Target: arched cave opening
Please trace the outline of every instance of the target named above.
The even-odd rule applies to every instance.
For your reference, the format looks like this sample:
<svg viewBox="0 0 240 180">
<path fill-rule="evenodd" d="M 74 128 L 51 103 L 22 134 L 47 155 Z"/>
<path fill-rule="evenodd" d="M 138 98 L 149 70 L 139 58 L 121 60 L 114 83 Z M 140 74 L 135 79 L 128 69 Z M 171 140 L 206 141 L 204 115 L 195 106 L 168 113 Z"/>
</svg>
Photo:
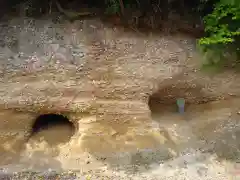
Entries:
<svg viewBox="0 0 240 180">
<path fill-rule="evenodd" d="M 198 104 L 204 104 L 210 101 L 212 101 L 212 98 L 207 96 L 202 90 L 202 87 L 193 83 L 190 83 L 180 82 L 178 83 L 169 85 L 162 87 L 161 87 L 155 92 L 151 95 L 149 96 L 148 103 L 149 108 L 151 112 L 152 117 L 162 115 L 166 113 L 176 114 L 179 113 L 177 103 L 177 99 L 181 98 L 185 100 L 185 108 L 184 108 L 186 113 L 191 111 L 192 110 L 191 106 L 194 107 Z"/>
<path fill-rule="evenodd" d="M 150 95 L 148 99 L 148 105 L 151 112 L 151 116 L 154 120 L 155 119 L 159 117 L 164 115 L 165 114 L 177 114 L 178 112 L 178 107 L 177 107 L 175 98 L 177 99 L 177 97 L 175 97 L 174 100 L 167 99 L 167 98 L 163 96 L 159 96 L 159 94 L 155 93 L 151 95 Z"/>
<path fill-rule="evenodd" d="M 52 145 L 57 144 L 69 142 L 71 137 L 73 136 L 76 130 L 76 125 L 67 118 L 69 117 L 59 114 L 49 113 L 51 114 L 42 114 L 37 117 L 32 124 L 31 129 L 31 131 L 28 140 L 36 136 L 38 136 L 38 138 L 42 138 L 48 142 L 48 144 Z"/>
</svg>

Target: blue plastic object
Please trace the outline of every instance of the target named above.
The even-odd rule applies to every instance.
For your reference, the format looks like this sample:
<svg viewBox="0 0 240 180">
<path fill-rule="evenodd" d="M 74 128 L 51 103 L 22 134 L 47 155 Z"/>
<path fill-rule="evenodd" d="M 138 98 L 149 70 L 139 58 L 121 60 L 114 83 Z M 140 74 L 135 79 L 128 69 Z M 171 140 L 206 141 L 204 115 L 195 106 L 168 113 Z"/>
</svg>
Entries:
<svg viewBox="0 0 240 180">
<path fill-rule="evenodd" d="M 180 114 L 183 114 L 185 110 L 185 100 L 182 98 L 178 98 L 177 101 L 178 110 Z"/>
</svg>

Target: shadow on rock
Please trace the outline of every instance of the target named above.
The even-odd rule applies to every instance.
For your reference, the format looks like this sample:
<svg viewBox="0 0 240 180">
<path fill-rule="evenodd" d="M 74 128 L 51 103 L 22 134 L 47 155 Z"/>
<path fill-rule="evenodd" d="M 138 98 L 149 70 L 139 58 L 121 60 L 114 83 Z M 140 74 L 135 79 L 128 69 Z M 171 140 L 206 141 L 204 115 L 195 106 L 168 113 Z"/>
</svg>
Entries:
<svg viewBox="0 0 240 180">
<path fill-rule="evenodd" d="M 236 163 L 240 161 L 240 129 L 236 130 L 229 130 L 225 132 L 215 133 L 215 138 L 211 138 L 211 137 L 205 139 L 208 146 L 204 152 L 207 152 L 212 154 L 216 154 L 220 161 L 221 160 L 225 160 L 229 161 L 236 162 Z"/>
<path fill-rule="evenodd" d="M 210 121 L 204 120 L 200 123 L 196 123 L 194 127 L 195 129 L 195 133 L 198 137 L 200 139 L 204 141 L 205 143 L 204 142 L 203 152 L 207 152 L 212 154 L 217 155 L 218 159 L 221 160 L 225 160 L 235 162 L 239 162 L 240 158 L 240 123 L 238 115 L 235 116 L 225 117 L 222 115 L 221 119 L 216 118 L 216 116 L 214 120 L 208 120 Z"/>
<path fill-rule="evenodd" d="M 29 170 L 35 171 L 35 170 L 44 172 L 45 171 L 49 170 L 47 169 L 52 169 L 61 170 L 62 168 L 61 162 L 55 159 L 53 155 L 48 152 L 44 152 L 43 150 L 37 150 L 33 152 L 32 151 L 31 156 L 22 158 L 20 162 L 24 164 L 25 167 Z M 60 153 L 58 152 L 54 152 L 56 155 Z"/>
<path fill-rule="evenodd" d="M 24 140 L 16 135 L 14 136 L 7 137 L 5 136 L 0 137 L 2 142 L 0 146 L 1 164 L 2 165 L 10 164 L 19 160 L 22 147 L 22 145 L 24 142 Z"/>
<path fill-rule="evenodd" d="M 25 172 L 11 173 L 1 173 L 0 176 L 0 180 L 9 180 L 26 179 L 37 179 L 54 180 L 58 179 L 67 180 L 73 180 L 77 179 L 77 177 L 76 173 L 72 172 L 57 171 L 45 172 L 35 172 L 23 171 Z"/>
<path fill-rule="evenodd" d="M 103 151 L 100 153 L 96 153 L 96 148 L 94 153 L 94 151 L 89 145 L 85 144 L 85 148 L 88 148 L 88 151 L 93 157 L 95 159 L 110 167 L 111 169 L 124 171 L 127 173 L 134 173 L 139 171 L 143 172 L 144 171 L 148 171 L 153 163 L 160 163 L 168 160 L 174 157 L 173 151 L 177 149 L 173 149 L 172 145 L 169 145 L 169 143 L 163 144 L 158 144 L 157 146 L 153 147 L 149 147 L 148 149 L 144 148 L 130 147 L 132 148 L 126 147 L 124 152 L 123 148 L 124 150 L 124 145 L 123 145 L 117 149 L 113 150 L 109 152 L 110 147 L 114 147 L 114 143 L 110 144 L 106 144 L 108 143 L 102 139 L 98 141 L 102 143 L 102 147 L 108 148 L 108 153 L 104 153 Z M 158 139 L 152 139 L 152 141 L 157 141 L 155 142 L 159 143 Z M 99 151 L 101 151 L 101 147 L 99 145 Z M 97 137 L 94 138 L 98 139 Z"/>
</svg>

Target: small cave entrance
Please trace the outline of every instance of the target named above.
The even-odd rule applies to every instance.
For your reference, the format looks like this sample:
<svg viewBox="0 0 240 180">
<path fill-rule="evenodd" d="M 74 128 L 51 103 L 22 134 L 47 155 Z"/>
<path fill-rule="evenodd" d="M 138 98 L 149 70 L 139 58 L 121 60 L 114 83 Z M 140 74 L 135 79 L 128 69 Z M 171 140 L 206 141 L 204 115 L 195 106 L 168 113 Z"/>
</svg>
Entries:
<svg viewBox="0 0 240 180">
<path fill-rule="evenodd" d="M 193 83 L 187 83 L 179 82 L 181 83 L 172 84 L 164 87 L 160 87 L 156 92 L 149 96 L 148 103 L 149 108 L 151 112 L 152 117 L 156 115 L 156 116 L 161 115 L 167 113 L 178 113 L 177 99 L 182 98 L 185 100 L 185 109 L 186 113 L 190 110 L 190 106 L 205 103 L 212 100 L 204 94 L 202 90 L 202 87 Z"/>
<path fill-rule="evenodd" d="M 149 96 L 148 103 L 149 108 L 151 112 L 151 114 L 152 116 L 157 115 L 159 115 L 165 112 L 170 112 L 172 111 L 173 113 L 175 109 L 176 111 L 176 108 L 175 103 L 165 102 L 164 99 L 163 99 L 155 94 L 153 94 Z"/>
<path fill-rule="evenodd" d="M 28 140 L 33 139 L 31 138 L 43 139 L 50 145 L 55 145 L 57 144 L 69 142 L 71 137 L 73 136 L 76 130 L 76 128 L 75 124 L 68 119 L 68 117 L 60 114 L 49 113 L 51 114 L 42 114 L 37 117 L 34 121 L 31 127 L 31 131 Z"/>
</svg>

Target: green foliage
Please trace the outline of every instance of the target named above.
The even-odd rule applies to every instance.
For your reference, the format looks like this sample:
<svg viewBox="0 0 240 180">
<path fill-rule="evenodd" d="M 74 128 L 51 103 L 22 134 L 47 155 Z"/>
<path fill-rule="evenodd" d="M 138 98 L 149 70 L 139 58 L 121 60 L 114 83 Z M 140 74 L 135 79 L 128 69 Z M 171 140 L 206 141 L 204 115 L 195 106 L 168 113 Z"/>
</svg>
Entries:
<svg viewBox="0 0 240 180">
<path fill-rule="evenodd" d="M 221 0 L 215 4 L 215 7 L 212 13 L 204 17 L 204 21 L 205 27 L 206 37 L 204 37 L 199 40 L 200 50 L 205 53 L 205 56 L 208 64 L 217 64 L 229 57 L 226 52 L 232 52 L 237 55 L 236 59 L 240 58 L 239 50 L 240 40 L 239 42 L 240 30 L 240 0 Z"/>
<path fill-rule="evenodd" d="M 106 12 L 108 14 L 116 14 L 120 12 L 120 4 L 118 0 L 105 0 L 105 4 L 107 5 Z"/>
<path fill-rule="evenodd" d="M 106 13 L 109 14 L 117 14 L 121 13 L 121 9 L 120 0 L 105 0 L 106 9 Z M 133 7 L 133 9 L 137 7 L 139 8 L 140 3 L 144 2 L 142 1 L 146 1 L 148 0 L 144 0 L 140 1 L 142 0 L 137 1 L 139 0 L 122 0 L 123 5 L 124 3 L 124 8 L 128 9 L 132 9 Z"/>
</svg>

